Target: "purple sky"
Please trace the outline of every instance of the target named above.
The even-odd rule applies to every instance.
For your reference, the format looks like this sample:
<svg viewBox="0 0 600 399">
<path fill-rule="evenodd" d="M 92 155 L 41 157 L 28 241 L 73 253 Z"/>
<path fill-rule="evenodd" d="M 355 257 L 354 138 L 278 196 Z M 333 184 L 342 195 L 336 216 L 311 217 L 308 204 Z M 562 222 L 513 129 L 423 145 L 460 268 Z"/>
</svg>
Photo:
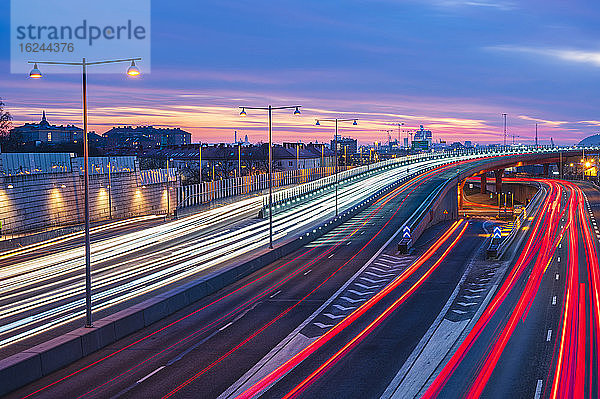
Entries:
<svg viewBox="0 0 600 399">
<path fill-rule="evenodd" d="M 266 113 L 252 111 L 247 118 L 240 118 L 237 106 L 302 105 L 302 117 L 293 117 L 290 112 L 278 111 L 274 116 L 274 140 L 330 140 L 332 125 L 314 126 L 314 118 L 359 117 L 359 126 L 343 125 L 342 134 L 357 137 L 361 143 L 387 140 L 387 129 L 393 129 L 392 138 L 399 136 L 394 123 L 404 122 L 407 130 L 423 125 L 433 131 L 435 140 L 486 142 L 502 142 L 502 112 L 508 113 L 509 141 L 532 143 L 537 120 L 541 142 L 574 143 L 600 130 L 599 101 L 600 57 L 599 32 L 600 5 L 587 1 L 424 0 L 266 1 L 214 1 L 173 0 L 152 2 L 152 72 L 132 81 L 124 75 L 91 75 L 89 81 L 90 129 L 102 133 L 114 125 L 150 124 L 157 126 L 181 127 L 193 133 L 194 141 L 232 141 L 234 129 L 254 141 L 266 140 Z M 45 73 L 41 81 L 9 73 L 9 17 L 7 0 L 0 5 L 2 42 L 0 65 L 0 93 L 17 124 L 38 120 L 44 108 L 51 123 L 81 123 L 80 76 Z M 138 64 L 144 73 L 144 60 Z"/>
</svg>

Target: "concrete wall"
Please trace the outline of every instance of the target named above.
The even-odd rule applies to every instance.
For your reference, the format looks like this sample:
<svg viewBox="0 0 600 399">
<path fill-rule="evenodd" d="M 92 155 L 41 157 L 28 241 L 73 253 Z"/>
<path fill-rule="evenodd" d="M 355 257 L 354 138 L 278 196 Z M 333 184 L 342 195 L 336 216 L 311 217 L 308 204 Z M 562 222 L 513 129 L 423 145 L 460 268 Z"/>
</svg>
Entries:
<svg viewBox="0 0 600 399">
<path fill-rule="evenodd" d="M 52 227 L 83 223 L 84 219 L 84 177 L 77 171 L 72 172 L 22 175 L 16 176 L 0 177 L 0 220 L 2 224 L 2 235 L 46 229 Z M 98 174 L 90 175 L 90 216 L 92 221 L 108 220 L 111 213 L 113 219 L 121 219 L 134 216 L 165 213 L 167 209 L 167 192 L 165 184 L 154 184 L 142 185 L 136 167 L 136 171 L 111 174 L 111 188 L 107 174 Z M 175 209 L 176 199 L 176 189 L 170 191 L 170 209 Z M 109 190 L 111 195 L 112 212 L 109 211 Z"/>
</svg>

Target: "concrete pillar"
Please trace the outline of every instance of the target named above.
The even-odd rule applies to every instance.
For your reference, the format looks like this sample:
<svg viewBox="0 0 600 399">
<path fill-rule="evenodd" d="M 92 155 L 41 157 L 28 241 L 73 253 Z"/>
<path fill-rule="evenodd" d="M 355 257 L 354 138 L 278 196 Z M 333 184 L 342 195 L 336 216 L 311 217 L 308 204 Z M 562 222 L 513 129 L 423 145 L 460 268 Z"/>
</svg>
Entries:
<svg viewBox="0 0 600 399">
<path fill-rule="evenodd" d="M 502 178 L 504 170 L 505 169 L 499 169 L 494 171 L 495 177 L 496 191 L 497 193 L 501 193 L 502 191 Z"/>
<path fill-rule="evenodd" d="M 543 164 L 543 173 L 544 177 L 548 177 L 549 173 L 549 164 Z"/>
<path fill-rule="evenodd" d="M 458 208 L 459 210 L 462 209 L 463 205 L 463 199 L 464 185 L 466 181 L 461 181 L 460 183 L 459 181 L 457 193 L 458 195 Z"/>
<path fill-rule="evenodd" d="M 480 193 L 482 194 L 486 194 L 487 181 L 487 177 L 485 171 L 480 177 Z"/>
</svg>

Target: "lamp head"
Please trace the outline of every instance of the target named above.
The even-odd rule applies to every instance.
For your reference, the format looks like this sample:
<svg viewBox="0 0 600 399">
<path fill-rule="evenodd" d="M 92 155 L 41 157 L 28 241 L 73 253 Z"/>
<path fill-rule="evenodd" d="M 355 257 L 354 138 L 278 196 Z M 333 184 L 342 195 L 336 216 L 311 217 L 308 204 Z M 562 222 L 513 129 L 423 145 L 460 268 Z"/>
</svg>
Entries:
<svg viewBox="0 0 600 399">
<path fill-rule="evenodd" d="M 244 117 L 248 115 L 247 114 L 244 107 L 243 109 L 242 107 L 242 111 L 240 112 L 240 116 Z"/>
<path fill-rule="evenodd" d="M 297 116 L 301 115 L 301 113 L 298 106 L 296 106 L 295 111 L 294 110 L 293 115 Z"/>
<path fill-rule="evenodd" d="M 353 121 L 353 125 L 357 125 L 357 121 L 356 119 Z"/>
<path fill-rule="evenodd" d="M 315 125 L 318 126 L 320 126 L 320 124 L 319 120 L 317 120 Z"/>
<path fill-rule="evenodd" d="M 130 66 L 127 70 L 127 75 L 131 77 L 136 77 L 140 75 L 140 73 L 139 68 L 135 65 L 135 61 L 133 59 Z"/>
<path fill-rule="evenodd" d="M 38 68 L 37 63 L 35 63 L 33 68 L 30 72 L 29 77 L 32 78 L 40 78 L 42 77 L 42 73 L 41 72 Z"/>
</svg>

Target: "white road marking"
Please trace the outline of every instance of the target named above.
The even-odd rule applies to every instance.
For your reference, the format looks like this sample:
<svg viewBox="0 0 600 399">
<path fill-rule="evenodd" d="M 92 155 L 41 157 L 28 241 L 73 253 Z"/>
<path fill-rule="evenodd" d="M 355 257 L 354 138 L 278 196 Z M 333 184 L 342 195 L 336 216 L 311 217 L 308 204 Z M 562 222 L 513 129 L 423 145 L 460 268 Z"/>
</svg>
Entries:
<svg viewBox="0 0 600 399">
<path fill-rule="evenodd" d="M 538 381 L 537 379 L 537 383 L 535 391 L 534 399 L 540 399 L 542 392 L 542 390 L 543 380 L 539 379 Z"/>
<path fill-rule="evenodd" d="M 333 327 L 333 325 L 328 325 L 318 322 L 317 322 L 313 323 L 313 324 L 322 329 L 325 329 Z"/>
<path fill-rule="evenodd" d="M 304 274 L 305 275 L 309 274 L 311 271 L 311 269 L 307 270 Z"/>
<path fill-rule="evenodd" d="M 334 256 L 333 252 L 332 254 L 328 256 L 328 258 L 332 258 Z"/>
<path fill-rule="evenodd" d="M 356 285 L 364 289 L 365 289 L 369 290 L 378 288 L 378 286 L 368 286 L 360 283 L 356 283 Z"/>
<path fill-rule="evenodd" d="M 323 315 L 332 319 L 336 319 L 345 317 L 345 315 L 335 315 L 328 313 L 324 313 Z"/>
<path fill-rule="evenodd" d="M 370 295 L 375 293 L 371 291 L 365 292 L 361 292 L 351 289 L 350 289 L 347 291 L 356 295 L 363 296 L 365 296 Z"/>
<path fill-rule="evenodd" d="M 219 327 L 219 331 L 223 331 L 224 330 L 233 324 L 233 322 L 229 322 L 229 323 L 225 325 L 220 328 Z"/>
<path fill-rule="evenodd" d="M 342 311 L 349 311 L 355 309 L 355 307 L 346 307 L 336 304 L 333 305 L 333 306 Z"/>
<path fill-rule="evenodd" d="M 547 333 L 546 342 L 550 342 L 552 334 L 552 330 L 550 328 Z"/>
<path fill-rule="evenodd" d="M 557 301 L 557 296 L 553 296 L 552 301 L 552 305 L 556 305 Z"/>
<path fill-rule="evenodd" d="M 271 295 L 270 298 L 274 298 L 276 296 L 280 293 L 281 293 L 281 290 L 278 290 L 278 291 Z"/>
<path fill-rule="evenodd" d="M 351 303 L 356 303 L 364 301 L 366 299 L 354 299 L 344 296 L 339 298 L 342 299 Z"/>
<path fill-rule="evenodd" d="M 141 379 L 136 382 L 136 384 L 140 384 L 141 383 L 155 374 L 161 370 L 165 368 L 165 366 L 161 366 L 155 370 Z"/>
<path fill-rule="evenodd" d="M 558 272 L 555 276 L 555 280 L 559 280 L 559 275 Z"/>
</svg>

